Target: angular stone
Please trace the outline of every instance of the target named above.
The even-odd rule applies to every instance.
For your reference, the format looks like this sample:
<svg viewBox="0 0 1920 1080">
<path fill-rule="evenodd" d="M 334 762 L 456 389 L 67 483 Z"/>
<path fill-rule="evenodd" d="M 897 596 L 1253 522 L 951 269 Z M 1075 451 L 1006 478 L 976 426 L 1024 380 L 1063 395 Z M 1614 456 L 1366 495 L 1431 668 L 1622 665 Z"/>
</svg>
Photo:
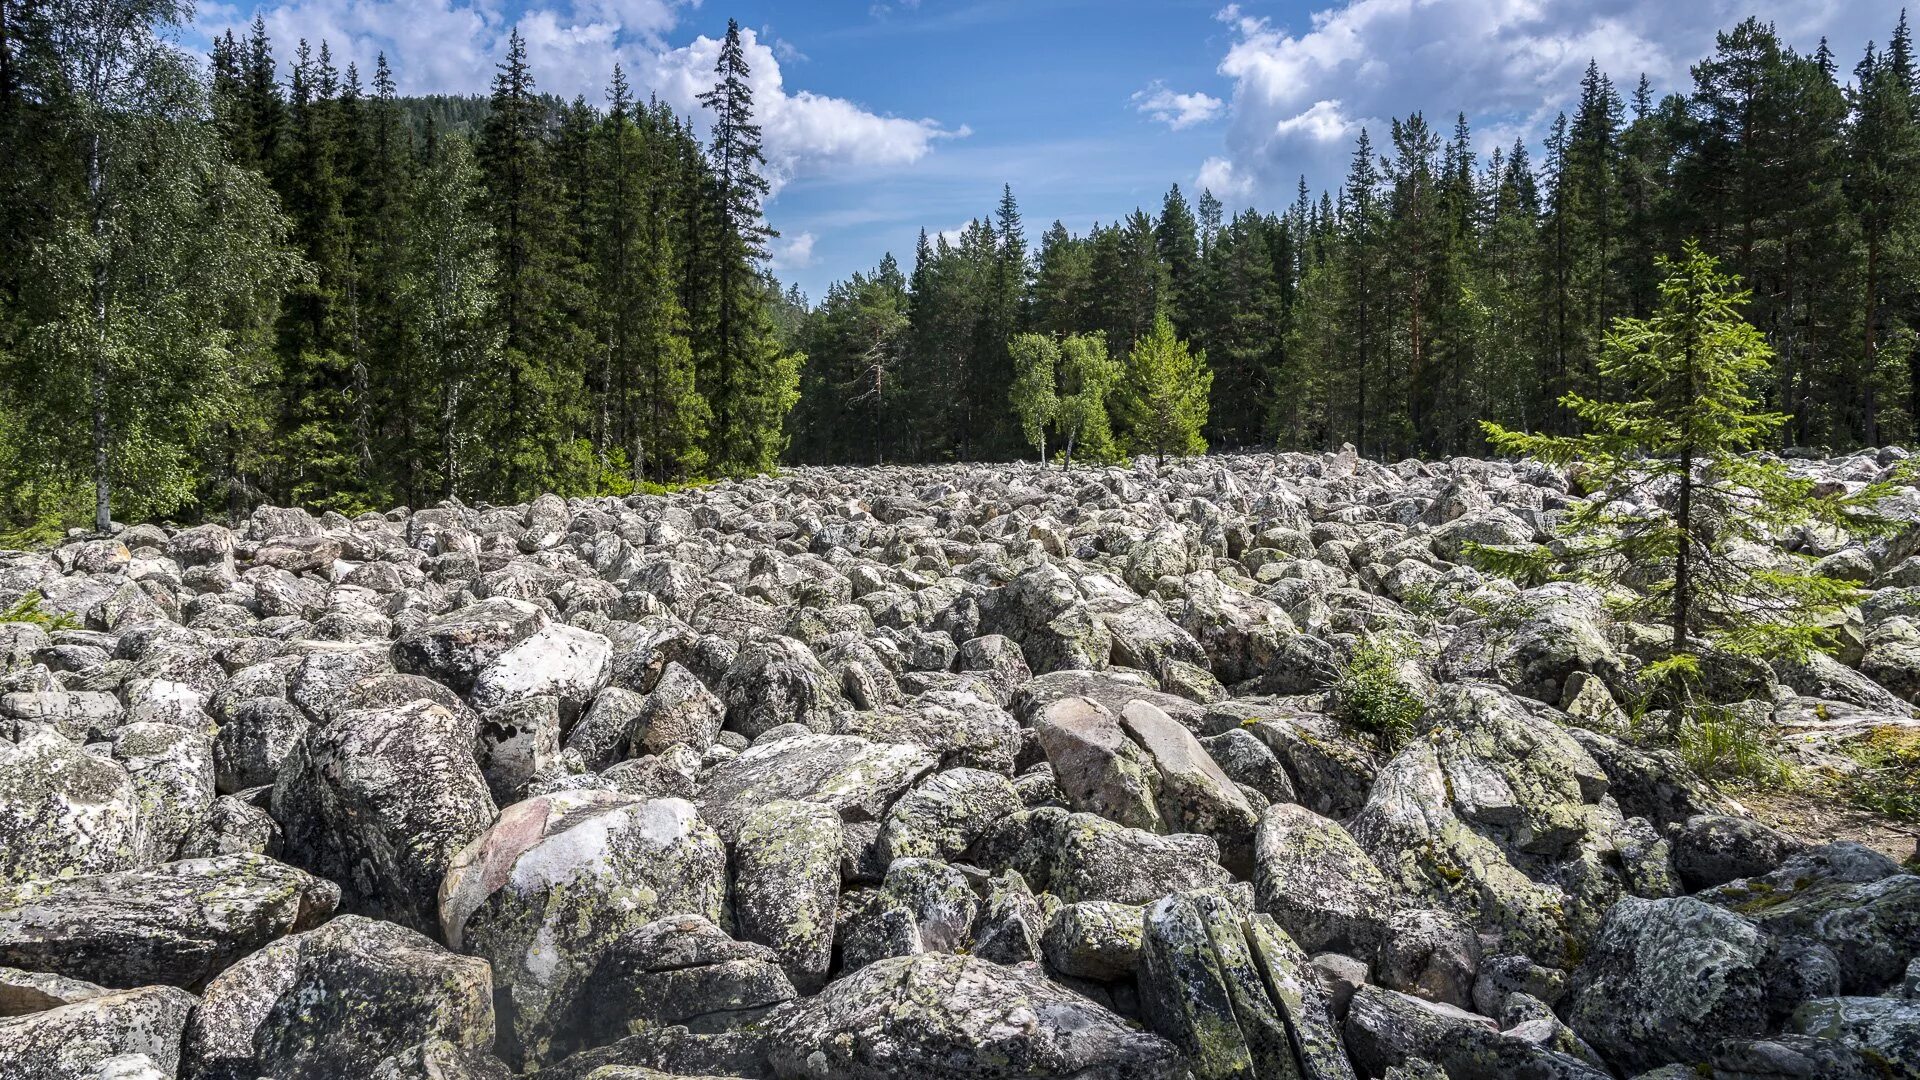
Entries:
<svg viewBox="0 0 1920 1080">
<path fill-rule="evenodd" d="M 106 873 L 139 865 L 143 850 L 138 794 L 132 780 L 119 764 L 88 754 L 49 728 L 41 728 L 13 744 L 0 739 L 0 884 L 67 875 Z"/>
<path fill-rule="evenodd" d="M 879 961 L 830 984 L 823 992 L 786 1008 L 768 1020 L 768 1049 L 774 1075 L 782 1080 L 888 1080 L 909 1076 L 933 1080 L 1037 1080 L 1042 1077 L 1114 1080 L 1177 1080 L 1187 1074 L 1181 1055 L 1163 1039 L 1134 1029 L 1114 1013 L 1049 981 L 1032 967 L 1006 967 L 972 957 L 928 953 Z"/>
<path fill-rule="evenodd" d="M 272 943 L 235 964 L 209 983 L 189 1026 L 182 1074 L 202 1080 L 251 1080 L 256 1077 L 363 1076 L 435 1039 L 477 1052 L 491 1046 L 494 1038 L 493 988 L 485 961 L 450 953 L 422 935 L 393 924 L 350 915 Z"/>
<path fill-rule="evenodd" d="M 455 854 L 486 830 L 496 811 L 473 751 L 473 733 L 462 718 L 429 701 L 416 701 L 396 708 L 352 710 L 312 732 L 283 768 L 272 794 L 272 812 L 285 831 L 284 848 L 288 861 L 342 884 L 344 909 L 378 916 L 418 929 L 438 928 L 438 889 Z"/>
<path fill-rule="evenodd" d="M 904 789 L 937 764 L 934 754 L 915 746 L 873 743 L 853 736 L 806 734 L 755 745 L 716 767 L 703 784 L 697 800 L 702 815 L 725 840 L 731 841 L 756 807 L 782 798 L 821 803 L 837 811 L 844 821 L 876 821 Z"/>
<path fill-rule="evenodd" d="M 692 805 L 678 798 L 643 801 L 605 791 L 577 790 L 533 798 L 506 808 L 491 828 L 454 857 L 440 891 L 441 930 L 451 948 L 487 958 L 507 1012 L 502 1018 L 508 1060 L 537 1064 L 548 1059 L 550 1038 L 609 943 L 628 931 L 671 913 L 689 913 L 719 920 L 726 888 L 725 852 L 714 832 L 698 819 Z"/>
<path fill-rule="evenodd" d="M 331 914 L 340 894 L 337 886 L 259 855 L 230 855 L 97 876 L 41 880 L 0 890 L 0 963 L 65 974 L 117 989 L 163 984 L 195 989 L 240 958 L 276 938 L 311 928 Z"/>
<path fill-rule="evenodd" d="M 12 1080 L 96 1080 L 113 1060 L 139 1055 L 147 1058 L 162 1077 L 172 1077 L 180 1064 L 182 1035 L 195 1004 L 194 996 L 174 987 L 145 987 L 110 993 L 0 1021 L 0 1074 Z"/>
<path fill-rule="evenodd" d="M 796 987 L 811 991 L 824 982 L 832 959 L 836 908 L 840 892 L 839 857 L 843 842 L 843 826 L 832 806 L 780 799 L 757 808 L 745 819 L 733 847 L 733 906 L 741 937 L 771 947 Z"/>
</svg>

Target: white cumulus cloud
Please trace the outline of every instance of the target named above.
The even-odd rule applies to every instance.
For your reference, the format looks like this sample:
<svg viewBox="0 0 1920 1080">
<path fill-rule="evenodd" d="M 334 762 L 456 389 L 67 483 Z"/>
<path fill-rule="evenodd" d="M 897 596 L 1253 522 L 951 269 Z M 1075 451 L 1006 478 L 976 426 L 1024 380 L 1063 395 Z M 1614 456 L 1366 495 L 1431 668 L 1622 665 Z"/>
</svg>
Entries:
<svg viewBox="0 0 1920 1080">
<path fill-rule="evenodd" d="M 813 265 L 815 237 L 812 232 L 802 232 L 791 236 L 783 236 L 770 253 L 769 266 L 776 270 L 804 269 Z"/>
<path fill-rule="evenodd" d="M 522 34 L 538 89 L 570 98 L 579 94 L 599 104 L 616 61 L 624 65 L 639 97 L 651 93 L 700 124 L 706 116 L 697 96 L 711 87 L 721 42 L 717 36 L 700 35 L 677 47 L 666 40 L 699 0 L 567 0 L 529 8 L 511 21 L 496 0 L 293 0 L 263 11 L 280 62 L 291 63 L 297 40 L 327 41 L 338 67 L 353 61 L 368 80 L 378 53 L 387 54 L 402 93 L 486 93 L 515 26 Z M 777 185 L 810 172 L 847 167 L 895 168 L 919 162 L 942 139 L 964 137 L 970 130 L 929 119 L 887 116 L 851 100 L 787 86 L 777 42 L 771 47 L 750 27 L 741 33 L 772 181 Z M 211 37 L 239 21 L 235 8 L 209 7 L 197 27 Z"/>
<path fill-rule="evenodd" d="M 1133 94 L 1131 99 L 1138 111 L 1159 122 L 1167 124 L 1172 130 L 1179 130 L 1215 119 L 1225 109 L 1225 103 L 1220 99 L 1201 92 L 1179 93 L 1172 90 L 1159 80 L 1154 80 L 1148 87 Z"/>
<path fill-rule="evenodd" d="M 1423 110 L 1430 123 L 1445 130 L 1462 110 L 1480 133 L 1537 138 L 1555 114 L 1576 102 L 1582 72 L 1591 58 L 1627 95 L 1644 72 L 1659 93 L 1689 87 L 1688 67 L 1714 49 L 1714 37 L 1757 9 L 1743 0 L 1348 0 L 1313 13 L 1303 26 L 1290 26 L 1230 4 L 1217 14 L 1231 35 L 1217 71 L 1231 82 L 1223 164 L 1207 163 L 1212 173 L 1237 179 L 1241 191 L 1265 198 L 1287 196 L 1301 173 L 1317 186 L 1337 183 L 1360 127 L 1367 127 L 1380 144 L 1390 118 Z M 1809 51 L 1827 34 L 1847 70 L 1869 38 L 1885 40 L 1896 16 L 1892 8 L 1871 0 L 1775 0 L 1759 10 L 1791 45 Z"/>
</svg>

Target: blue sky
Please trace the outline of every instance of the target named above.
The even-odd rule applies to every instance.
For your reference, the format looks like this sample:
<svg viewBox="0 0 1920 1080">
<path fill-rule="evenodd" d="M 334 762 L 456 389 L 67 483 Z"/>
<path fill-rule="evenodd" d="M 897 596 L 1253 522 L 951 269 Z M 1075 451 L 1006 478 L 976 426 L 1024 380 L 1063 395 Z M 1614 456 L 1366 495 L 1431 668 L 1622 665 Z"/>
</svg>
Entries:
<svg viewBox="0 0 1920 1080">
<path fill-rule="evenodd" d="M 375 53 L 387 51 L 405 92 L 484 92 L 511 25 L 528 37 L 535 77 L 544 89 L 598 101 L 615 58 L 638 84 L 691 113 L 730 15 L 749 30 L 756 94 L 777 187 L 766 211 L 783 238 L 775 242 L 775 270 L 818 300 L 830 282 L 873 265 L 886 250 L 908 261 L 918 229 L 953 230 L 996 205 L 1002 182 L 1011 183 L 1033 236 L 1058 217 L 1076 231 L 1158 203 L 1169 185 L 1210 186 L 1230 205 L 1283 206 L 1301 174 L 1316 188 L 1337 182 L 1357 130 L 1418 109 L 1443 128 L 1464 108 L 1484 148 L 1538 135 L 1571 97 L 1590 56 L 1628 89 L 1644 70 L 1662 91 L 1687 85 L 1687 66 L 1711 51 L 1714 33 L 1751 13 L 1775 22 L 1788 41 L 1807 50 L 1828 34 L 1846 71 L 1869 39 L 1884 41 L 1898 13 L 1886 0 L 1333 0 L 1223 4 L 1221 0 L 845 0 L 814 3 L 689 0 L 287 0 L 262 7 L 283 62 L 299 37 L 329 40 L 336 55 L 370 68 Z M 203 3 L 190 41 L 251 20 L 256 8 L 246 3 Z"/>
</svg>

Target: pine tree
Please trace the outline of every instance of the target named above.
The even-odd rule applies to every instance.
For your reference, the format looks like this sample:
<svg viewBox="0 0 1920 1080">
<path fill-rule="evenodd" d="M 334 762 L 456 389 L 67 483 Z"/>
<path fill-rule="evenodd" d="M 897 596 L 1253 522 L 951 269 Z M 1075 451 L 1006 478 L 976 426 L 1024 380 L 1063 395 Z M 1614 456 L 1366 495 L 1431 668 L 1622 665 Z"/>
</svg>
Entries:
<svg viewBox="0 0 1920 1080">
<path fill-rule="evenodd" d="M 1350 405 L 1352 438 L 1362 453 L 1369 452 L 1380 438 L 1377 425 L 1370 427 L 1374 409 L 1379 408 L 1380 370 L 1387 361 L 1384 289 L 1384 218 L 1379 195 L 1381 181 L 1368 132 L 1362 128 L 1343 190 L 1341 220 L 1340 319 L 1349 354 L 1342 366 L 1348 373 L 1345 395 Z"/>
<path fill-rule="evenodd" d="M 582 307 L 574 247 L 544 130 L 548 107 L 535 93 L 524 42 L 516 28 L 494 82 L 492 104 L 477 150 L 486 190 L 486 212 L 495 242 L 496 301 L 494 314 L 500 325 L 501 346 L 483 398 L 490 489 L 509 498 L 528 498 L 545 490 L 568 492 L 589 488 L 590 456 L 580 452 L 585 425 L 584 373 L 590 338 L 574 316 Z"/>
<path fill-rule="evenodd" d="M 1200 311 L 1201 261 L 1197 221 L 1177 184 L 1169 189 L 1163 201 L 1161 213 L 1154 227 L 1156 247 L 1161 262 L 1166 268 L 1168 283 L 1168 311 L 1175 322 L 1176 330 L 1184 336 L 1190 336 L 1195 332 L 1191 320 Z"/>
<path fill-rule="evenodd" d="M 1864 392 L 1878 381 L 1881 351 L 1896 326 L 1897 287 L 1894 266 L 1902 247 L 1900 238 L 1920 224 L 1920 125 L 1912 87 L 1911 62 L 1892 52 L 1881 58 L 1870 45 L 1855 73 L 1855 89 L 1847 150 L 1851 165 L 1845 187 L 1859 224 L 1862 253 L 1860 300 L 1857 306 L 1861 346 L 1850 383 Z M 1862 403 L 1853 434 L 1868 445 L 1878 443 L 1880 435 L 1873 400 Z M 1916 430 L 1920 430 L 1920 349 L 1909 354 L 1909 410 Z"/>
</svg>

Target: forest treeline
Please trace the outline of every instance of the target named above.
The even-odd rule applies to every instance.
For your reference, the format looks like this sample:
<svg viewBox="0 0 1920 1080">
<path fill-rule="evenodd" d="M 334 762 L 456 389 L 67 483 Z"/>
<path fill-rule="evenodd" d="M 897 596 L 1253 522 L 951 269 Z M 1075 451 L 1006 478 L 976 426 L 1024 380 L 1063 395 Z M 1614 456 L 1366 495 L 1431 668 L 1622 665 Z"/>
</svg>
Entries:
<svg viewBox="0 0 1920 1080">
<path fill-rule="evenodd" d="M 1565 393 L 1600 393 L 1600 345 L 1615 317 L 1648 317 L 1659 298 L 1655 260 L 1694 238 L 1754 293 L 1747 314 L 1775 351 L 1762 395 L 1768 407 L 1790 415 L 1785 441 L 1846 447 L 1915 439 L 1920 405 L 1920 87 L 1904 12 L 1884 48 L 1869 45 L 1844 79 L 1827 44 L 1804 56 L 1782 43 L 1770 25 L 1752 18 L 1719 35 L 1715 52 L 1692 68 L 1692 89 L 1656 99 L 1644 76 L 1627 92 L 1589 65 L 1573 112 L 1554 120 L 1538 161 L 1523 141 L 1480 158 L 1463 116 L 1444 128 L 1418 113 L 1358 136 L 1343 185 L 1316 197 L 1304 185 L 1285 210 L 1227 212 L 1212 194 L 1170 190 L 1155 215 L 1143 209 L 1079 236 L 1054 222 L 1031 251 L 1012 192 L 954 237 L 923 235 L 907 269 L 892 258 L 833 287 L 805 324 L 799 345 L 808 355 L 791 454 L 815 462 L 1017 456 L 1029 446 L 1006 395 L 1015 378 L 1007 342 L 1014 333 L 1103 334 L 1110 353 L 1123 357 L 1163 313 L 1207 361 L 1214 378 L 1205 438 L 1216 449 L 1270 445 L 1313 449 L 1352 443 L 1373 457 L 1486 453 L 1480 419 L 1523 431 L 1567 432 L 1575 420 L 1558 402 Z"/>
<path fill-rule="evenodd" d="M 543 95 L 516 33 L 486 98 L 401 98 L 384 56 L 369 73 L 335 62 L 326 43 L 271 41 L 262 24 L 221 36 L 203 61 L 168 43 L 188 11 L 178 0 L 0 0 L 0 538 L 41 536 L 88 520 L 226 517 L 265 500 L 350 512 L 445 499 L 512 501 L 546 490 L 580 494 L 763 470 L 782 462 L 1008 459 L 1077 446 L 1081 458 L 1213 448 L 1356 446 L 1373 457 L 1486 452 L 1480 419 L 1521 431 L 1571 431 L 1562 395 L 1601 393 L 1600 342 L 1615 317 L 1650 315 L 1658 295 L 1655 261 L 1694 239 L 1754 293 L 1746 314 L 1773 348 L 1763 399 L 1791 417 L 1785 441 L 1841 447 L 1915 439 L 1920 401 L 1920 90 L 1906 17 L 1846 72 L 1826 45 L 1802 56 L 1756 19 L 1724 32 L 1685 92 L 1655 99 L 1644 77 L 1630 93 L 1590 66 L 1573 112 L 1555 120 L 1538 161 L 1523 141 L 1482 158 L 1462 116 L 1445 130 L 1418 113 L 1359 136 L 1344 184 L 1270 213 L 1172 189 L 1161 203 L 1076 236 L 1056 221 L 1031 242 L 1012 189 L 955 237 L 923 235 L 906 264 L 889 255 L 810 305 L 766 270 L 765 167 L 738 27 L 730 29 L 699 118 L 681 115 L 613 72 L 600 102 Z"/>
<path fill-rule="evenodd" d="M 283 57 L 257 17 L 250 33 L 222 35 L 204 64 L 167 42 L 188 10 L 175 0 L 0 1 L 0 129 L 11 152 L 0 156 L 0 476 L 0 533 L 47 529 L 100 517 L 221 516 L 264 501 L 354 512 L 452 497 L 504 501 L 550 492 L 626 491 L 641 483 L 773 469 L 780 458 L 802 358 L 786 350 L 787 301 L 765 271 L 764 162 L 738 26 L 730 27 L 703 110 L 705 131 L 612 72 L 603 105 L 542 96 L 516 31 L 486 99 L 400 99 L 384 55 L 371 73 L 336 64 L 326 43 L 300 42 Z"/>
</svg>

